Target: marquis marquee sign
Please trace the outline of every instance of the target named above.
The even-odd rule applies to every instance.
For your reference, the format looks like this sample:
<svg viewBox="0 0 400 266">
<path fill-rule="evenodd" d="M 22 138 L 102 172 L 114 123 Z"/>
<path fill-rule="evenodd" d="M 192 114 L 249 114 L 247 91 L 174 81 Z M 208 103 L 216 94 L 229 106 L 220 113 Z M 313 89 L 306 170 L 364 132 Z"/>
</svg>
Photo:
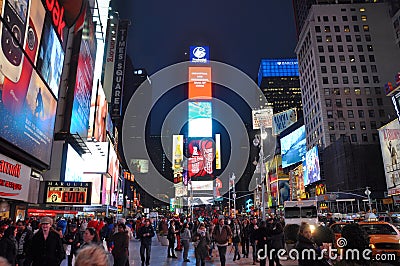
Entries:
<svg viewBox="0 0 400 266">
<path fill-rule="evenodd" d="M 45 203 L 50 204 L 80 205 L 91 205 L 91 194 L 92 182 L 72 182 L 50 181 L 45 181 L 45 188 L 46 194 L 45 199 Z"/>
</svg>

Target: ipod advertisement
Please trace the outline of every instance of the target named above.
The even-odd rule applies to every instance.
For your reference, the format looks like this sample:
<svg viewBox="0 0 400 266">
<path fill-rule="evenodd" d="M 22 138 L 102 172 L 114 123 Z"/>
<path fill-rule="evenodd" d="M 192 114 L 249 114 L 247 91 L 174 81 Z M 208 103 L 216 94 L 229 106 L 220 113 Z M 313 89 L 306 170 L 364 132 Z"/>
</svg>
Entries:
<svg viewBox="0 0 400 266">
<path fill-rule="evenodd" d="M 52 145 L 57 101 L 56 99 L 58 88 L 52 91 L 49 86 L 57 82 L 50 79 L 43 80 L 44 74 L 43 67 L 39 68 L 40 74 L 33 68 L 41 61 L 39 49 L 46 44 L 48 48 L 43 48 L 48 53 L 54 65 L 58 65 L 62 70 L 63 58 L 55 59 L 53 50 L 59 49 L 59 37 L 56 35 L 56 40 L 50 41 L 51 35 L 51 14 L 47 12 L 41 0 L 19 0 L 1 2 L 2 21 L 7 21 L 7 25 L 0 22 L 0 116 L 4 118 L 0 130 L 0 138 L 18 147 L 44 163 L 49 165 Z M 14 29 L 12 35 L 8 34 L 10 29 Z M 55 71 L 51 76 L 57 78 Z M 3 19 L 8 14 L 9 20 Z M 55 60 L 60 64 L 54 64 Z M 25 49 L 23 53 L 21 48 Z"/>
</svg>

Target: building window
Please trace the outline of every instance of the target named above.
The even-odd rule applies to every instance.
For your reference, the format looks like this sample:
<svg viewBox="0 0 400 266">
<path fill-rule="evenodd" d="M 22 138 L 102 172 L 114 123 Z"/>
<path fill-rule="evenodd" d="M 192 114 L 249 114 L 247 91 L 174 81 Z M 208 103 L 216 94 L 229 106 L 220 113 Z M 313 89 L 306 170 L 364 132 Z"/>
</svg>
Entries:
<svg viewBox="0 0 400 266">
<path fill-rule="evenodd" d="M 372 52 L 373 50 L 373 46 L 371 45 L 367 45 L 367 51 Z"/>
<path fill-rule="evenodd" d="M 328 52 L 334 52 L 333 45 L 328 45 Z"/>
<path fill-rule="evenodd" d="M 359 58 L 360 62 L 365 62 L 365 56 L 363 55 L 359 55 Z"/>
<path fill-rule="evenodd" d="M 363 28 L 364 32 L 369 32 L 369 26 L 367 25 L 363 25 Z"/>
<path fill-rule="evenodd" d="M 371 91 L 369 87 L 365 87 L 364 90 L 366 95 L 370 95 L 371 93 Z"/>
<path fill-rule="evenodd" d="M 359 82 L 358 76 L 353 76 L 353 83 L 358 84 Z"/>
<path fill-rule="evenodd" d="M 345 126 L 344 122 L 339 122 L 339 130 L 345 130 Z"/>
<path fill-rule="evenodd" d="M 373 103 L 372 98 L 367 98 L 367 106 L 373 106 Z"/>
<path fill-rule="evenodd" d="M 336 99 L 336 101 L 335 102 L 337 107 L 342 107 L 341 99 Z"/>
<path fill-rule="evenodd" d="M 335 134 L 330 134 L 330 142 L 335 142 L 336 140 Z"/>
<path fill-rule="evenodd" d="M 354 88 L 355 95 L 360 95 L 361 93 L 361 92 L 360 88 L 356 87 L 357 88 Z"/>
<path fill-rule="evenodd" d="M 342 16 L 342 21 L 345 21 L 343 22 L 348 21 L 348 17 L 346 16 Z"/>
<path fill-rule="evenodd" d="M 332 119 L 333 117 L 333 112 L 328 110 L 327 113 L 327 117 L 328 119 Z"/>
<path fill-rule="evenodd" d="M 361 45 L 357 45 L 357 48 L 358 52 L 363 52 L 363 46 Z"/>
<path fill-rule="evenodd" d="M 354 32 L 359 32 L 360 30 L 360 29 L 358 25 L 354 25 L 353 29 L 354 27 Z"/>
<path fill-rule="evenodd" d="M 361 65 L 361 69 L 362 73 L 367 73 L 367 66 L 365 65 Z"/>
<path fill-rule="evenodd" d="M 358 117 L 360 118 L 364 118 L 364 111 L 362 110 L 358 110 Z"/>
<path fill-rule="evenodd" d="M 319 57 L 320 63 L 325 63 L 325 56 L 321 56 Z"/>
<path fill-rule="evenodd" d="M 332 36 L 331 35 L 327 35 L 326 38 L 326 42 L 332 42 Z"/>
<path fill-rule="evenodd" d="M 324 77 L 322 78 L 323 80 L 323 84 L 329 84 L 328 77 Z"/>
<path fill-rule="evenodd" d="M 339 118 L 343 118 L 343 111 L 342 110 L 338 110 L 337 113 L 337 117 Z"/>
<path fill-rule="evenodd" d="M 344 32 L 350 32 L 350 27 L 347 25 L 345 25 L 344 28 Z"/>
<path fill-rule="evenodd" d="M 330 89 L 328 88 L 324 88 L 324 95 L 330 95 Z"/>
<path fill-rule="evenodd" d="M 318 43 L 322 42 L 322 36 L 316 36 L 317 42 L 320 42 Z"/>
<path fill-rule="evenodd" d="M 349 52 L 353 52 L 353 45 L 347 45 L 348 51 Z"/>
<path fill-rule="evenodd" d="M 328 33 L 326 32 L 331 32 L 330 27 L 331 26 L 325 26 L 324 29 L 325 32 Z"/>
<path fill-rule="evenodd" d="M 334 63 L 335 61 L 335 57 L 333 56 L 329 56 L 329 59 L 330 63 Z"/>
<path fill-rule="evenodd" d="M 349 81 L 347 76 L 343 76 L 342 79 L 343 80 L 343 84 L 348 84 L 349 82 Z"/>
<path fill-rule="evenodd" d="M 369 77 L 367 76 L 363 76 L 363 82 L 368 84 L 369 82 Z"/>
<path fill-rule="evenodd" d="M 376 121 L 370 121 L 371 130 L 372 129 L 377 129 L 377 126 Z"/>
<path fill-rule="evenodd" d="M 373 83 L 379 83 L 379 77 L 377 76 L 373 76 Z"/>
<path fill-rule="evenodd" d="M 362 133 L 361 135 L 363 143 L 364 142 L 368 142 L 368 138 L 366 133 Z"/>
<path fill-rule="evenodd" d="M 331 72 L 333 73 L 337 73 L 337 70 L 336 66 L 331 66 Z"/>
<path fill-rule="evenodd" d="M 362 99 L 358 98 L 356 100 L 356 105 L 358 106 L 362 106 L 363 104 L 362 103 Z"/>
<path fill-rule="evenodd" d="M 361 42 L 361 35 L 355 35 L 356 42 Z"/>
<path fill-rule="evenodd" d="M 350 98 L 346 98 L 346 105 L 348 106 L 352 106 L 352 99 Z"/>
<path fill-rule="evenodd" d="M 372 73 L 376 73 L 377 71 L 377 66 L 375 65 L 371 65 L 371 71 Z"/>
<path fill-rule="evenodd" d="M 328 22 L 329 20 L 328 16 L 323 16 L 323 20 L 324 22 Z"/>
<path fill-rule="evenodd" d="M 379 116 L 380 118 L 384 118 L 385 116 L 385 111 L 382 109 L 380 109 L 379 112 Z"/>
<path fill-rule="evenodd" d="M 315 26 L 315 31 L 319 33 L 321 32 L 321 30 L 320 26 Z"/>
<path fill-rule="evenodd" d="M 334 26 L 334 31 L 336 32 L 340 32 L 340 27 L 338 26 Z"/>
<path fill-rule="evenodd" d="M 355 122 L 349 122 L 350 131 L 351 130 L 355 130 L 356 129 L 355 126 Z"/>
<path fill-rule="evenodd" d="M 338 77 L 332 77 L 332 80 L 333 84 L 338 84 Z"/>
<path fill-rule="evenodd" d="M 331 99 L 327 99 L 325 100 L 326 104 L 326 107 L 331 107 L 332 105 L 332 100 Z"/>
<path fill-rule="evenodd" d="M 347 73 L 347 69 L 346 66 L 341 66 L 341 73 Z"/>
<path fill-rule="evenodd" d="M 377 105 L 379 106 L 383 106 L 383 99 L 381 98 L 377 98 Z"/>
<path fill-rule="evenodd" d="M 336 95 L 340 95 L 340 89 L 338 88 L 334 88 L 333 91 L 334 94 Z"/>
<path fill-rule="evenodd" d="M 327 67 L 325 66 L 321 66 L 321 73 L 327 73 Z"/>
<path fill-rule="evenodd" d="M 365 121 L 361 121 L 360 124 L 360 129 L 362 130 L 366 130 L 366 125 Z"/>
<path fill-rule="evenodd" d="M 369 117 L 371 118 L 375 117 L 375 113 L 374 110 L 368 110 Z"/>
<path fill-rule="evenodd" d="M 322 46 L 318 46 L 318 51 L 321 53 L 325 52 L 324 51 L 324 47 Z"/>
<path fill-rule="evenodd" d="M 369 35 L 365 35 L 365 40 L 368 42 L 372 41 L 371 40 L 371 36 Z"/>
<path fill-rule="evenodd" d="M 340 35 L 336 35 L 336 42 L 342 42 L 342 39 Z"/>
<path fill-rule="evenodd" d="M 366 15 L 362 15 L 361 18 L 362 21 L 367 21 L 367 16 Z"/>
<path fill-rule="evenodd" d="M 328 122 L 328 126 L 329 130 L 335 130 L 334 123 L 335 122 Z"/>
<path fill-rule="evenodd" d="M 357 16 L 352 15 L 354 16 L 352 16 L 352 21 L 357 21 Z"/>
<path fill-rule="evenodd" d="M 378 142 L 379 140 L 379 135 L 376 133 L 372 133 L 372 139 L 374 142 Z"/>
<path fill-rule="evenodd" d="M 338 52 L 344 52 L 343 45 L 338 45 Z"/>
<path fill-rule="evenodd" d="M 351 72 L 353 73 L 357 73 L 357 67 L 353 65 L 352 67 L 351 65 Z"/>
<path fill-rule="evenodd" d="M 353 110 L 348 110 L 348 118 L 354 118 L 354 115 Z"/>
<path fill-rule="evenodd" d="M 355 56 L 353 55 L 349 55 L 349 61 L 351 62 L 355 62 Z"/>
<path fill-rule="evenodd" d="M 351 39 L 351 35 L 346 35 L 345 38 L 346 38 L 346 42 L 351 42 L 352 40 Z"/>
<path fill-rule="evenodd" d="M 349 87 L 345 87 L 344 90 L 345 95 L 349 95 L 350 93 L 350 88 Z"/>
<path fill-rule="evenodd" d="M 351 141 L 353 142 L 357 142 L 357 135 L 355 134 L 351 134 Z"/>
<path fill-rule="evenodd" d="M 345 56 L 343 55 L 339 55 L 339 61 L 341 62 L 345 62 Z"/>
<path fill-rule="evenodd" d="M 380 95 L 382 91 L 383 90 L 379 87 L 375 87 L 374 90 L 375 88 L 375 94 Z"/>
</svg>

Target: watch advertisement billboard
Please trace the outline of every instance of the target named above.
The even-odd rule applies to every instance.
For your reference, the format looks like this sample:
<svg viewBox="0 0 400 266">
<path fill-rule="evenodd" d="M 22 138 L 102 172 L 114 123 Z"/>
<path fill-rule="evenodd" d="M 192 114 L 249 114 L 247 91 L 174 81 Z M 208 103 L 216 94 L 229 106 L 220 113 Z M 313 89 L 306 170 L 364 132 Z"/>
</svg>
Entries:
<svg viewBox="0 0 400 266">
<path fill-rule="evenodd" d="M 76 205 L 91 205 L 91 195 L 92 183 L 88 182 L 67 182 L 45 181 L 45 190 L 46 194 L 45 203 L 50 204 Z"/>
</svg>

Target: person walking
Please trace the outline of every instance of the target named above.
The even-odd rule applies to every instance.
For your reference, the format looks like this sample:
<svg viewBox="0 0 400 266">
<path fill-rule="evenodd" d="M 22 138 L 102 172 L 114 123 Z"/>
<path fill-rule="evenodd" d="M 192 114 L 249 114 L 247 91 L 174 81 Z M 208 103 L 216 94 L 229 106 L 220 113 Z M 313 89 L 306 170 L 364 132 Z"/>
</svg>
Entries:
<svg viewBox="0 0 400 266">
<path fill-rule="evenodd" d="M 208 253 L 209 245 L 211 241 L 208 233 L 204 223 L 201 223 L 196 231 L 196 232 L 193 237 L 193 244 L 195 248 L 196 266 L 205 266 L 205 260 L 208 255 Z"/>
<path fill-rule="evenodd" d="M 243 221 L 241 233 L 241 241 L 243 258 L 247 257 L 248 259 L 250 241 L 249 240 L 249 221 L 248 219 L 244 219 Z"/>
<path fill-rule="evenodd" d="M 226 260 L 226 252 L 228 244 L 229 238 L 232 237 L 232 233 L 231 228 L 227 225 L 225 225 L 225 221 L 223 217 L 221 217 L 218 223 L 215 227 L 213 231 L 213 237 L 216 243 L 218 250 L 220 258 L 221 266 L 225 266 Z"/>
<path fill-rule="evenodd" d="M 256 232 L 258 228 L 257 222 L 257 218 L 253 218 L 249 226 L 249 240 L 250 244 L 252 247 L 252 253 L 253 261 L 253 265 L 255 265 L 258 260 L 257 257 L 257 250 L 255 241 L 256 239 Z"/>
<path fill-rule="evenodd" d="M 187 223 L 185 223 L 182 228 L 180 236 L 181 236 L 182 243 L 183 247 L 183 256 L 184 262 L 190 262 L 189 258 L 188 260 L 189 244 L 190 240 L 192 239 L 190 230 L 189 229 L 189 224 Z"/>
<path fill-rule="evenodd" d="M 26 260 L 26 254 L 27 244 L 31 239 L 33 236 L 33 232 L 29 229 L 26 227 L 25 223 L 21 220 L 20 219 L 17 223 L 18 232 L 16 237 L 18 246 L 17 249 L 17 264 L 20 266 L 24 266 L 25 261 L 27 262 L 26 265 L 28 265 L 31 263 Z"/>
<path fill-rule="evenodd" d="M 68 266 L 72 266 L 72 262 L 73 256 L 76 256 L 76 252 L 80 245 L 81 245 L 82 241 L 80 233 L 78 231 L 77 226 L 74 222 L 68 226 L 68 231 L 64 237 L 63 239 L 63 243 L 67 246 L 66 251 L 66 253 L 68 257 Z"/>
<path fill-rule="evenodd" d="M 128 233 L 126 230 L 126 225 L 121 223 L 117 225 L 117 230 L 119 231 L 113 235 L 112 236 L 110 241 L 114 243 L 114 247 L 112 250 L 112 254 L 114 258 L 114 266 L 125 266 L 128 259 L 129 243 L 129 238 Z"/>
<path fill-rule="evenodd" d="M 274 262 L 277 266 L 281 266 L 280 265 L 278 254 L 277 254 L 279 250 L 283 250 L 285 245 L 284 240 L 283 226 L 282 225 L 280 221 L 273 221 L 270 226 L 268 235 L 269 233 L 268 245 L 269 247 L 268 252 L 269 266 L 274 266 Z"/>
<path fill-rule="evenodd" d="M 141 244 L 140 248 L 141 264 L 142 266 L 146 265 L 150 265 L 151 246 L 152 242 L 152 237 L 154 237 L 154 230 L 151 224 L 149 219 L 145 219 L 144 222 L 144 226 L 140 227 L 139 231 L 137 233 L 139 240 L 140 238 Z"/>
<path fill-rule="evenodd" d="M 49 217 L 43 217 L 40 221 L 40 228 L 38 232 L 33 235 L 32 239 L 28 243 L 27 254 L 27 258 L 32 261 L 32 266 L 59 266 L 61 262 L 65 259 L 65 251 L 63 247 L 62 241 L 59 234 L 51 227 L 53 223 L 53 219 Z"/>
<path fill-rule="evenodd" d="M 15 266 L 17 262 L 17 243 L 16 236 L 18 231 L 16 226 L 12 225 L 11 225 L 4 231 L 4 235 L 0 241 L 0 256 L 6 258 L 8 262 L 9 263 L 13 266 Z"/>
<path fill-rule="evenodd" d="M 267 246 L 268 240 L 268 234 L 267 225 L 265 221 L 262 221 L 260 226 L 255 232 L 255 240 L 257 251 L 257 258 L 260 262 L 260 266 L 266 266 L 266 260 L 268 256 Z M 253 264 L 255 264 L 254 261 Z"/>
<path fill-rule="evenodd" d="M 241 228 L 239 222 L 237 218 L 235 218 L 232 225 L 232 241 L 235 251 L 234 249 L 234 254 L 233 261 L 235 261 L 237 256 L 237 259 L 240 260 L 239 244 L 241 241 L 240 237 L 241 235 Z"/>
<path fill-rule="evenodd" d="M 176 234 L 177 232 L 175 228 L 175 224 L 174 220 L 171 220 L 170 222 L 170 226 L 169 226 L 167 238 L 169 242 L 168 249 L 168 253 L 167 258 L 177 258 L 177 257 L 174 252 L 174 246 Z"/>
</svg>

